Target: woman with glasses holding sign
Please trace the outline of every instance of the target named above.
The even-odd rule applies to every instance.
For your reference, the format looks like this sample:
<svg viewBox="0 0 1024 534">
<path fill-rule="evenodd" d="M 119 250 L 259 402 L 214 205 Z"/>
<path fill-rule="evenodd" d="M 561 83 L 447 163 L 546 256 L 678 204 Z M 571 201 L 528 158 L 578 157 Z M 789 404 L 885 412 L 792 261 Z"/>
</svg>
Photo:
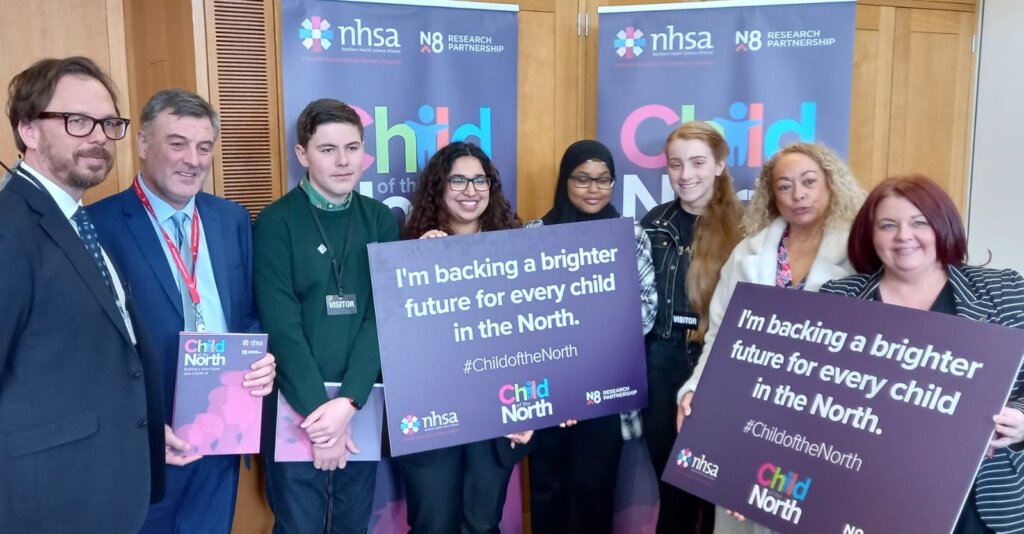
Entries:
<svg viewBox="0 0 1024 534">
<path fill-rule="evenodd" d="M 730 149 L 721 134 L 705 122 L 693 121 L 681 125 L 667 137 L 665 147 L 668 179 L 676 195 L 675 199 L 652 209 L 641 222 L 651 240 L 659 306 L 654 328 L 646 338 L 649 405 L 642 411 L 645 438 L 654 469 L 659 478 L 670 457 L 676 436 L 676 392 L 692 372 L 700 355 L 703 338 L 708 326 L 708 310 L 721 268 L 731 251 L 742 237 L 740 225 L 742 212 L 726 162 Z M 714 523 L 714 505 L 659 480 L 660 503 L 657 526 L 658 533 L 711 533 Z"/>
<path fill-rule="evenodd" d="M 878 301 L 916 309 L 944 313 L 1016 328 L 1024 328 L 1024 278 L 1013 269 L 1000 270 L 966 265 L 967 244 L 965 231 L 954 203 L 938 184 L 923 175 L 890 178 L 878 185 L 870 194 L 854 220 L 848 244 L 849 259 L 858 274 L 829 282 L 821 288 L 822 292 Z M 1024 439 L 1024 371 L 1018 371 L 1007 405 L 993 417 L 995 434 L 988 457 L 982 461 L 970 493 L 954 530 L 954 534 L 983 534 L 999 532 L 1024 532 L 1024 453 L 1020 450 Z"/>
<path fill-rule="evenodd" d="M 701 356 L 691 376 L 678 392 L 677 429 L 691 413 L 691 402 L 736 283 L 747 282 L 816 292 L 826 281 L 854 273 L 845 250 L 852 220 L 866 195 L 844 162 L 832 151 L 820 144 L 796 143 L 783 148 L 764 165 L 743 220 L 746 238 L 737 245 L 723 267 L 708 310 L 708 325 Z M 740 523 L 728 517 L 724 509 L 718 508 L 714 532 L 755 532 L 768 530 L 750 522 Z"/>
<path fill-rule="evenodd" d="M 412 533 L 498 533 L 509 480 L 514 467 L 524 454 L 524 448 L 515 449 L 516 445 L 528 442 L 533 433 L 527 432 L 489 440 L 397 457 L 395 461 L 406 488 L 408 520 Z M 518 228 L 521 224 L 503 194 L 498 172 L 486 154 L 473 143 L 455 142 L 444 147 L 431 158 L 421 175 L 404 232 L 405 239 L 437 238 L 453 235 L 468 235 L 480 232 Z"/>
<path fill-rule="evenodd" d="M 531 510 L 533 533 L 538 534 L 575 532 L 592 534 L 612 531 L 615 485 L 623 439 L 640 436 L 639 416 L 633 412 L 628 414 L 606 416 L 577 423 L 571 420 L 558 427 L 537 431 L 530 456 Z M 542 219 L 529 222 L 527 227 L 588 221 L 621 217 L 610 203 L 615 177 L 614 161 L 608 148 L 594 140 L 582 140 L 569 146 L 561 160 L 553 207 Z M 636 250 L 641 287 L 643 327 L 645 334 L 652 328 L 657 307 L 657 299 L 650 253 L 650 243 L 641 226 L 635 224 Z"/>
</svg>

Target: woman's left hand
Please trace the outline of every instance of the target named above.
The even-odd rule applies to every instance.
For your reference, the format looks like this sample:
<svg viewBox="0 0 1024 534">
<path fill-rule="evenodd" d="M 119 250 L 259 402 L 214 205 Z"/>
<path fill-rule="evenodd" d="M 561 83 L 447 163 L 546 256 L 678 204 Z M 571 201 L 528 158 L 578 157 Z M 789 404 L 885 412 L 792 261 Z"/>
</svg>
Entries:
<svg viewBox="0 0 1024 534">
<path fill-rule="evenodd" d="M 1010 407 L 1004 407 L 999 414 L 993 416 L 997 437 L 990 442 L 990 446 L 994 448 L 1001 448 L 1024 441 L 1024 412 L 1018 409 Z"/>
</svg>

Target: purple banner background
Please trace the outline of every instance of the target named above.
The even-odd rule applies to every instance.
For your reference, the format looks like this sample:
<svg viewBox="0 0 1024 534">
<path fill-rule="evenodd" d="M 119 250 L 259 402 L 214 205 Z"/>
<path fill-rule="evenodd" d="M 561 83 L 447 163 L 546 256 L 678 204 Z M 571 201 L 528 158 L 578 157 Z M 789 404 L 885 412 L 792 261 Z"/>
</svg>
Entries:
<svg viewBox="0 0 1024 534">
<path fill-rule="evenodd" d="M 645 406 L 647 395 L 637 270 L 632 222 L 623 218 L 594 222 L 371 245 L 369 252 L 386 398 L 391 451 L 397 455 L 467 443 L 515 432 L 552 426 L 567 419 L 586 419 Z M 515 279 L 499 276 L 438 284 L 435 269 L 467 266 L 476 263 L 508 262 L 519 270 Z M 572 273 L 563 268 L 544 270 L 543 255 L 617 248 L 613 262 L 582 266 Z M 438 315 L 411 317 L 408 301 L 464 297 L 469 300 L 468 310 Z M 514 291 L 551 286 L 566 287 L 562 301 L 512 302 Z M 571 296 L 572 283 L 610 279 L 614 276 L 614 288 L 604 292 Z M 509 334 L 485 338 L 479 332 L 478 323 L 510 321 Z M 520 321 L 530 317 L 555 316 L 549 329 L 523 332 Z M 479 293 L 505 292 L 504 303 L 491 308 L 478 308 Z M 517 384 L 526 395 L 510 406 L 501 401 L 502 393 L 511 401 Z M 456 340 L 456 325 L 471 328 L 473 339 Z M 409 285 L 410 272 L 428 272 L 423 284 Z M 518 364 L 494 370 L 484 370 L 506 357 Z M 529 258 L 537 260 L 537 272 L 525 272 Z M 547 384 L 535 392 L 529 383 Z M 508 416 L 503 406 L 517 415 Z"/>
<path fill-rule="evenodd" d="M 205 455 L 247 454 L 259 452 L 261 427 L 262 399 L 251 395 L 241 384 L 251 365 L 265 355 L 267 344 L 267 334 L 250 334 L 205 332 L 201 333 L 183 332 L 179 336 L 179 351 L 173 413 L 173 429 L 176 435 L 190 443 L 194 453 Z M 188 363 L 186 355 L 201 358 L 194 363 Z M 187 344 L 202 341 L 194 347 Z M 198 349 L 187 352 L 186 347 Z M 223 364 L 218 363 L 218 359 L 223 359 Z"/>
<path fill-rule="evenodd" d="M 641 217 L 652 207 L 675 197 L 665 174 L 664 142 L 668 134 L 680 123 L 695 119 L 715 122 L 722 130 L 731 148 L 729 168 L 741 198 L 746 199 L 764 162 L 780 147 L 797 140 L 824 142 L 845 158 L 848 145 L 855 11 L 855 2 L 713 8 L 697 3 L 649 11 L 600 12 L 598 71 L 598 138 L 610 147 L 616 162 L 621 185 L 612 200 L 625 216 Z"/>
<path fill-rule="evenodd" d="M 425 161 L 448 142 L 463 139 L 478 144 L 490 155 L 501 176 L 506 197 L 516 206 L 517 70 L 518 21 L 516 12 L 461 8 L 307 0 L 283 0 L 281 21 L 285 143 L 291 187 L 304 175 L 292 148 L 296 142 L 295 123 L 301 110 L 313 99 L 334 97 L 358 108 L 365 127 L 364 173 L 358 190 L 363 194 L 405 211 Z"/>
<path fill-rule="evenodd" d="M 371 391 L 367 401 L 353 417 L 349 427 L 351 437 L 359 449 L 359 453 L 350 453 L 348 461 L 379 461 L 381 458 L 384 411 L 383 386 L 378 383 Z M 275 439 L 275 462 L 312 462 L 312 445 L 306 433 L 300 426 L 304 419 L 288 402 L 279 390 L 277 402 L 277 415 Z M 328 398 L 336 398 L 340 387 L 341 383 L 325 383 Z"/>
<path fill-rule="evenodd" d="M 952 529 L 993 430 L 992 416 L 1002 409 L 1024 353 L 1024 331 L 869 301 L 741 283 L 734 293 L 693 403 L 693 415 L 686 419 L 663 479 L 774 529 L 789 532 L 844 532 L 846 526 L 866 532 L 947 532 Z M 926 368 L 907 370 L 898 360 L 873 355 L 877 335 L 888 341 L 923 348 L 933 344 L 935 351 L 983 363 L 970 380 Z M 834 352 L 826 344 L 770 334 L 773 314 L 786 321 L 848 332 L 845 344 L 832 337 L 839 350 Z M 933 383 L 943 396 L 962 392 L 950 415 L 891 398 L 904 395 L 897 385 L 913 381 L 926 392 Z M 861 390 L 823 379 L 828 365 L 853 371 L 847 381 L 866 374 L 888 380 L 872 400 Z M 734 357 L 737 339 L 747 346 L 782 354 L 785 362 L 779 370 Z M 864 410 L 851 414 L 848 424 L 827 418 L 813 409 L 817 395 L 840 406 Z M 808 398 L 802 411 L 777 403 L 779 389 L 787 387 Z M 818 363 L 807 377 L 787 370 L 793 352 L 802 360 Z M 761 329 L 738 326 L 746 310 L 767 320 Z M 837 454 L 830 462 L 822 452 L 812 456 L 810 445 L 833 446 Z M 867 339 L 862 352 L 851 346 L 857 334 Z M 770 389 L 770 400 L 755 398 L 761 386 Z M 776 516 L 749 503 L 772 509 L 778 503 Z M 769 490 L 758 479 L 779 484 Z"/>
</svg>

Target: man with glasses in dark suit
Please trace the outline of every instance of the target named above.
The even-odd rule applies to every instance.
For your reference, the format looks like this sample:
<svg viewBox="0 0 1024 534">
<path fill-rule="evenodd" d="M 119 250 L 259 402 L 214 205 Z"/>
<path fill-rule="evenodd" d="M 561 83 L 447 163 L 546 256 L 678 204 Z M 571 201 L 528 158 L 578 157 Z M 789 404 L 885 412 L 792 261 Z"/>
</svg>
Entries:
<svg viewBox="0 0 1024 534">
<path fill-rule="evenodd" d="M 143 522 L 150 500 L 158 500 L 162 492 L 165 456 L 163 411 L 158 366 L 144 333 L 134 320 L 130 296 L 116 268 L 99 243 L 91 220 L 80 204 L 85 191 L 105 180 L 114 163 L 115 143 L 126 135 L 129 121 L 120 115 L 112 82 L 91 59 L 76 57 L 41 60 L 16 76 L 10 83 L 7 110 L 17 146 L 24 156 L 0 194 L 0 358 L 0 528 L 5 532 L 135 532 Z"/>
</svg>

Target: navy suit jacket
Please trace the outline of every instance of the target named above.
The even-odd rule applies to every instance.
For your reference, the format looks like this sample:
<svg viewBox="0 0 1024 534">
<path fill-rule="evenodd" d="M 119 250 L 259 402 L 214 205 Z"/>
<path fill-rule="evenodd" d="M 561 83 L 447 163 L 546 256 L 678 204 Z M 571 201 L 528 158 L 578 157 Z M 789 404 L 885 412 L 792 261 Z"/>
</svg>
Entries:
<svg viewBox="0 0 1024 534">
<path fill-rule="evenodd" d="M 0 422 L 0 531 L 23 533 L 102 532 L 135 532 L 142 524 L 150 499 L 159 499 L 163 486 L 164 443 L 159 370 L 143 330 L 132 316 L 138 345 L 133 344 L 112 294 L 78 235 L 50 195 L 33 184 L 22 169 L 15 167 L 14 176 L 0 193 Z"/>
<path fill-rule="evenodd" d="M 88 207 L 102 245 L 118 264 L 131 291 L 133 300 L 138 303 L 140 317 L 157 349 L 162 370 L 164 390 L 164 406 L 166 417 L 170 422 L 177 369 L 178 335 L 185 324 L 179 287 L 164 252 L 165 242 L 154 230 L 151 217 L 131 187 Z M 234 202 L 202 192 L 196 196 L 196 206 L 200 216 L 209 250 L 200 250 L 200 255 L 209 254 L 228 330 L 232 332 L 260 332 L 253 295 L 252 272 L 252 241 L 251 220 L 247 209 Z"/>
</svg>

